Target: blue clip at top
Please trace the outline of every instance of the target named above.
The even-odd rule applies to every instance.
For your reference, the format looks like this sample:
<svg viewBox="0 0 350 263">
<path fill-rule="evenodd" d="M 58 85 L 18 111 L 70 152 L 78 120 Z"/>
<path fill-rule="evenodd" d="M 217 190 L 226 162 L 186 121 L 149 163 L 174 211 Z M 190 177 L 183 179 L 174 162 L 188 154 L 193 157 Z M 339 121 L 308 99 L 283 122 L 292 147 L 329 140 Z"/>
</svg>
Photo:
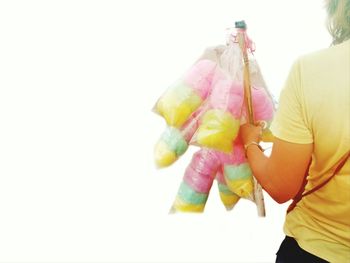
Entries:
<svg viewBox="0 0 350 263">
<path fill-rule="evenodd" d="M 247 27 L 247 26 L 244 20 L 240 21 L 236 21 L 235 24 L 235 28 L 246 29 Z"/>
</svg>

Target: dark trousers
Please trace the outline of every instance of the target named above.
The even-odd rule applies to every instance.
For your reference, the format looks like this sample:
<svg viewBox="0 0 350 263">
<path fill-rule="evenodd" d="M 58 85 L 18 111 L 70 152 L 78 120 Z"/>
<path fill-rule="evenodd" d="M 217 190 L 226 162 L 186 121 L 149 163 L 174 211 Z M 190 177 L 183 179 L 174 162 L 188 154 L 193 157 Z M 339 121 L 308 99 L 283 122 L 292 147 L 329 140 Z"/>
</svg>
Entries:
<svg viewBox="0 0 350 263">
<path fill-rule="evenodd" d="M 298 244 L 294 238 L 286 236 L 286 237 L 281 244 L 279 249 L 277 253 L 276 263 L 322 263 L 329 262 L 316 256 L 300 248 Z"/>
</svg>

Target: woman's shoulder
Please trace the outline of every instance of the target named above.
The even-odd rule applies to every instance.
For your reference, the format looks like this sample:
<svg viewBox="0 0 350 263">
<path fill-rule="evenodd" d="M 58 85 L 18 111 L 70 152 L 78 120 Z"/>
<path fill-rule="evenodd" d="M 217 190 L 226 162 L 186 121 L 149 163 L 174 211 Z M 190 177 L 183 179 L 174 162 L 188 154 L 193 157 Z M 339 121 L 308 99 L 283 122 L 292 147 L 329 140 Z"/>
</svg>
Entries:
<svg viewBox="0 0 350 263">
<path fill-rule="evenodd" d="M 333 62 L 338 59 L 346 59 L 348 60 L 350 52 L 350 39 L 339 44 L 331 46 L 327 48 L 325 48 L 300 56 L 298 60 L 299 60 L 301 64 L 307 64 L 312 63 L 310 64 L 321 63 L 321 64 L 326 63 Z"/>
</svg>

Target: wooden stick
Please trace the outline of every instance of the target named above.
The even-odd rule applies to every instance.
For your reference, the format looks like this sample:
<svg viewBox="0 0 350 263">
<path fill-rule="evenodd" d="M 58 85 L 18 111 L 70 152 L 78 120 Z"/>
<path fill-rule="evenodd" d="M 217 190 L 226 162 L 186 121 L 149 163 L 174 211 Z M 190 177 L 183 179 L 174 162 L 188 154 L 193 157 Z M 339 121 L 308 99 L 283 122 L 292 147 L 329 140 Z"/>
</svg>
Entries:
<svg viewBox="0 0 350 263">
<path fill-rule="evenodd" d="M 245 33 L 241 29 L 237 34 L 237 39 L 243 54 L 244 68 L 243 74 L 244 82 L 244 99 L 247 110 L 248 115 L 247 116 L 247 121 L 251 124 L 255 125 L 255 121 L 252 102 L 251 87 L 250 75 L 249 66 L 249 62 L 246 45 L 245 40 Z M 264 199 L 261 185 L 257 181 L 253 175 L 254 181 L 254 200 L 256 203 L 258 211 L 258 216 L 263 217 L 266 215 L 265 208 Z"/>
</svg>

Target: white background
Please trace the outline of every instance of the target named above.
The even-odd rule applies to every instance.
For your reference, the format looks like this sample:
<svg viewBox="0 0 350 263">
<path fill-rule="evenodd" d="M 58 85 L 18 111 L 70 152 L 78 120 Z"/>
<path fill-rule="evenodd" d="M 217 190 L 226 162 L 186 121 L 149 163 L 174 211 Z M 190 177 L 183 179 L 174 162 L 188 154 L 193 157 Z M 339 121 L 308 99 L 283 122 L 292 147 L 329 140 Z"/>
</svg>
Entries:
<svg viewBox="0 0 350 263">
<path fill-rule="evenodd" d="M 235 20 L 245 19 L 249 27 L 248 32 L 257 45 L 256 55 L 268 85 L 277 99 L 292 62 L 302 54 L 329 46 L 330 40 L 325 25 L 325 13 L 322 0 L 213 1 L 133 1 L 4 1 L 0 3 L 0 262 L 274 262 L 275 253 L 283 237 L 282 228 L 286 206 L 276 204 L 266 194 L 267 218 L 257 218 L 255 206 L 247 201 L 240 201 L 233 211 L 227 213 L 219 201 L 217 188 L 213 187 L 204 215 L 167 215 L 185 169 L 195 149 L 190 149 L 175 165 L 163 170 L 156 170 L 153 161 L 153 147 L 165 125 L 164 120 L 150 111 L 156 100 L 198 57 L 206 47 L 225 43 L 225 29 L 234 25 Z"/>
</svg>

